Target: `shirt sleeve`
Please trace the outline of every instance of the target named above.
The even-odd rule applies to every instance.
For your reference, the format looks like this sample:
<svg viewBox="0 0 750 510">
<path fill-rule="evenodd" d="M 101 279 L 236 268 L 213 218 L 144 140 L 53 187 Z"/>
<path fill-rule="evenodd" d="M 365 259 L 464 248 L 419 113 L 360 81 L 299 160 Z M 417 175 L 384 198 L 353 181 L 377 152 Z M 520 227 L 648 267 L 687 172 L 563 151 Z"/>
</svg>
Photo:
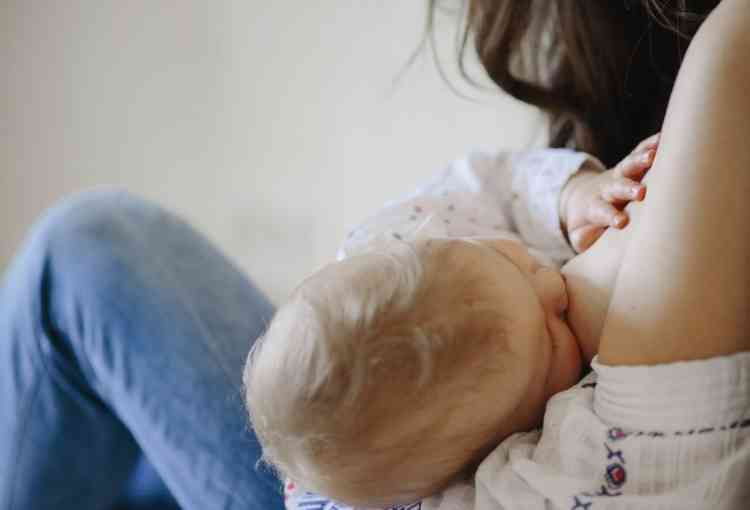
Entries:
<svg viewBox="0 0 750 510">
<path fill-rule="evenodd" d="M 544 149 L 518 154 L 511 162 L 511 183 L 499 182 L 498 186 L 509 186 L 512 190 L 512 214 L 517 231 L 526 244 L 544 253 L 560 264 L 575 255 L 562 230 L 559 215 L 560 196 L 569 179 L 587 163 L 594 169 L 605 170 L 604 165 L 595 157 L 568 149 Z"/>
<path fill-rule="evenodd" d="M 658 434 L 695 431 L 706 433 L 710 431 L 750 426 L 748 411 L 750 407 L 750 352 L 742 352 L 734 354 L 698 360 L 683 361 L 646 366 L 613 366 L 600 364 L 596 355 L 591 365 L 599 377 L 594 399 L 594 410 L 603 422 L 616 425 L 626 430 L 654 432 Z"/>
<path fill-rule="evenodd" d="M 376 247 L 379 243 L 394 239 L 411 240 L 421 238 L 508 238 L 517 240 L 559 264 L 574 255 L 561 230 L 558 214 L 559 195 L 568 179 L 579 170 L 586 161 L 598 162 L 590 156 L 567 149 L 544 149 L 516 154 L 506 152 L 492 153 L 473 151 L 467 156 L 454 161 L 425 184 L 401 199 L 390 202 L 373 216 L 351 231 L 337 254 L 337 260 Z"/>
</svg>

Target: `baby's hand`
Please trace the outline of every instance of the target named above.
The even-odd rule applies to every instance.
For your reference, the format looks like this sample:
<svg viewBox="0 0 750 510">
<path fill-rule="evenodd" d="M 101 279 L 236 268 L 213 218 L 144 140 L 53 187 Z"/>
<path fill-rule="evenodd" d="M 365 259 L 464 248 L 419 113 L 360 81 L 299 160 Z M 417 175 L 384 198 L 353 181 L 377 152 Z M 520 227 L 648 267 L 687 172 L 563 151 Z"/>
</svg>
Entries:
<svg viewBox="0 0 750 510">
<path fill-rule="evenodd" d="M 573 249 L 578 253 L 585 251 L 599 238 L 608 227 L 624 228 L 630 219 L 623 209 L 631 200 L 642 201 L 646 193 L 645 184 L 639 183 L 652 164 L 659 143 L 659 132 L 641 142 L 630 154 L 613 168 L 602 173 L 584 168 L 572 177 L 561 194 L 560 205 L 560 217 L 563 230 L 567 230 L 568 238 Z"/>
</svg>

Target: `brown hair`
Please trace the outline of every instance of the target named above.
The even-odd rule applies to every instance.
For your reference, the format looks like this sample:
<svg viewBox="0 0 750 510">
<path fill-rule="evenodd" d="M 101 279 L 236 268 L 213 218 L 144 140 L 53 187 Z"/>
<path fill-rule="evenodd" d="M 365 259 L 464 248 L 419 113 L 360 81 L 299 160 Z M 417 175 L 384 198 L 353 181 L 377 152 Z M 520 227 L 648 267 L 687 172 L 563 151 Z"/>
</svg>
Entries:
<svg viewBox="0 0 750 510">
<path fill-rule="evenodd" d="M 457 46 L 457 54 L 461 75 L 472 83 L 463 63 L 470 34 L 480 61 L 491 79 L 505 92 L 522 101 L 538 107 L 547 114 L 549 122 L 549 145 L 553 147 L 570 147 L 594 154 L 611 167 L 632 150 L 639 141 L 660 130 L 673 84 L 689 42 L 700 24 L 720 0 L 463 0 L 465 25 Z M 428 0 L 428 16 L 421 48 L 429 37 L 431 44 L 436 11 L 440 8 L 439 0 Z"/>
</svg>

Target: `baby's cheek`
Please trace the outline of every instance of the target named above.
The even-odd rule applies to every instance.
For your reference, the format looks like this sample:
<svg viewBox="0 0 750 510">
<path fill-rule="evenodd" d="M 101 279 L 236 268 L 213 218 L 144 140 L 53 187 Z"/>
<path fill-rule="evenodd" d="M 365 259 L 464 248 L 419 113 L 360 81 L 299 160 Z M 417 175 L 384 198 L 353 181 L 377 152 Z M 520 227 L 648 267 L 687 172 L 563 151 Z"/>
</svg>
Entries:
<svg viewBox="0 0 750 510">
<path fill-rule="evenodd" d="M 534 286 L 541 301 L 546 313 L 550 313 L 559 316 L 567 309 L 568 303 L 568 297 L 564 280 L 559 271 L 549 268 L 542 267 L 533 276 L 533 280 Z"/>
<path fill-rule="evenodd" d="M 552 359 L 550 392 L 555 393 L 569 389 L 580 380 L 582 369 L 582 354 L 576 338 L 564 319 L 556 316 L 550 318 L 548 322 L 548 328 L 550 332 L 552 344 Z"/>
</svg>

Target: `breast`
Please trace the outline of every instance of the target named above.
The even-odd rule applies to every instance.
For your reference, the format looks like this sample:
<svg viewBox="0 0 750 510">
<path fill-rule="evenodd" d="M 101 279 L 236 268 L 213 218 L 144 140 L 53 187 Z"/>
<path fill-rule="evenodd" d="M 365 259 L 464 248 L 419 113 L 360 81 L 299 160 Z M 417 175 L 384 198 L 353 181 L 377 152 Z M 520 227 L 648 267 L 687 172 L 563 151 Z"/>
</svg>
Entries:
<svg viewBox="0 0 750 510">
<path fill-rule="evenodd" d="M 565 277 L 569 299 L 569 306 L 567 312 L 567 320 L 581 347 L 585 360 L 590 361 L 598 350 L 599 340 L 601 334 L 623 254 L 629 245 L 631 228 L 639 219 L 639 214 L 642 204 L 634 203 L 626 207 L 630 217 L 630 224 L 623 230 L 609 228 L 591 248 L 572 259 L 562 267 L 561 271 Z"/>
</svg>

